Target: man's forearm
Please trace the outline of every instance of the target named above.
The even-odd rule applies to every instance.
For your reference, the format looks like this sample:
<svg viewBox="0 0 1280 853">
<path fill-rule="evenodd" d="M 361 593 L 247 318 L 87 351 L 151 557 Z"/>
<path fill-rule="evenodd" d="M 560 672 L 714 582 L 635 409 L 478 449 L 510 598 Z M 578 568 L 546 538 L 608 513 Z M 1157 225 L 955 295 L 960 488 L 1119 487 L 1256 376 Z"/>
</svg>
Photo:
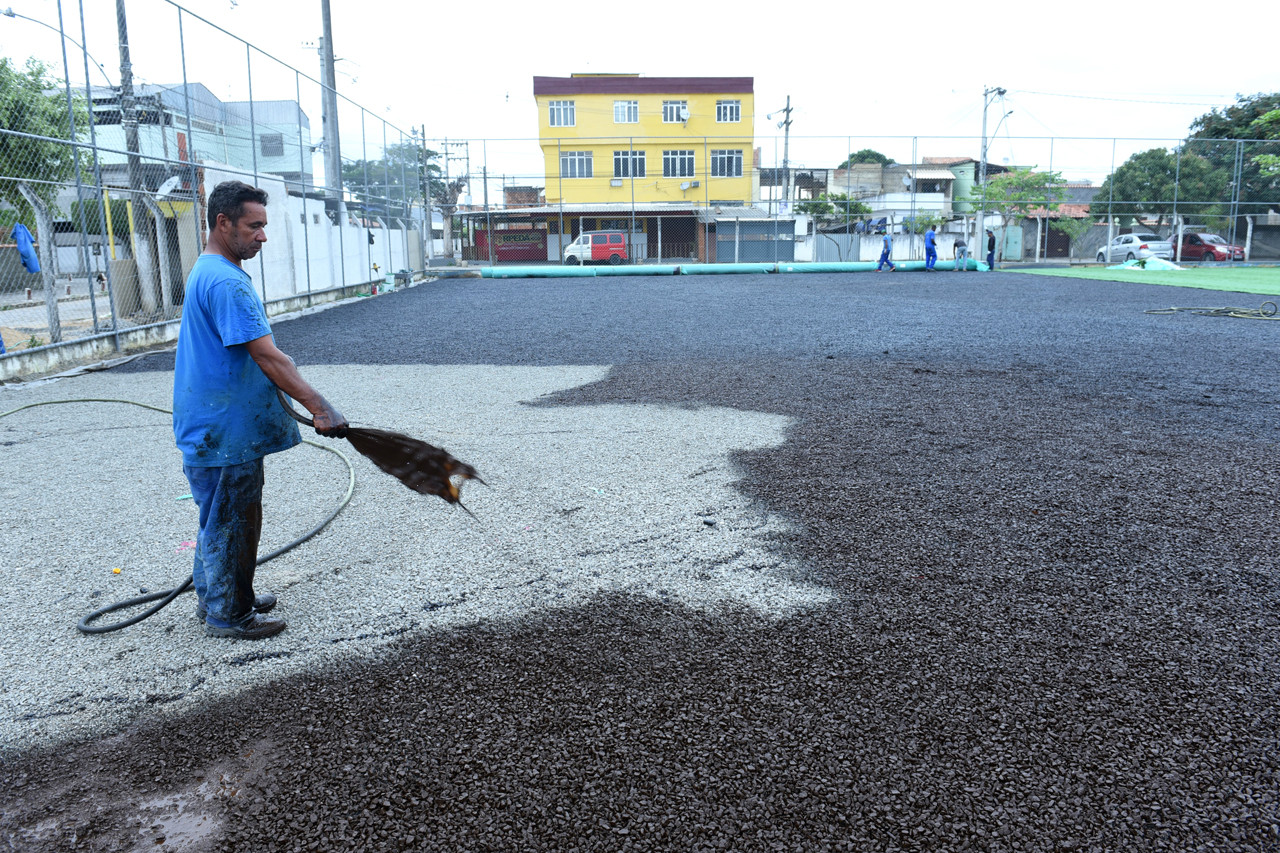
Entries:
<svg viewBox="0 0 1280 853">
<path fill-rule="evenodd" d="M 302 377 L 291 358 L 278 349 L 254 355 L 255 361 L 270 380 L 287 395 L 299 403 L 314 415 L 323 411 L 328 404 L 319 392 Z"/>
</svg>

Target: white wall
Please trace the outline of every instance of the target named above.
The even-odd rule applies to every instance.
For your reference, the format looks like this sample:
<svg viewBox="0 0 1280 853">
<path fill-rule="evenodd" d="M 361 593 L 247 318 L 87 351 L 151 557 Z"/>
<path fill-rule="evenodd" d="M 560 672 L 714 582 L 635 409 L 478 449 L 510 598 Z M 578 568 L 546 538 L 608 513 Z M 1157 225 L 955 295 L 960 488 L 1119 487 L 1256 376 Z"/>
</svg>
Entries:
<svg viewBox="0 0 1280 853">
<path fill-rule="evenodd" d="M 321 200 L 291 196 L 286 193 L 283 179 L 260 174 L 257 184 L 268 192 L 268 240 L 259 258 L 244 265 L 261 293 L 264 281 L 267 301 L 347 285 L 384 279 L 386 274 L 410 267 L 406 253 L 406 235 L 411 242 L 418 240 L 417 232 L 385 227 L 369 228 L 351 222 L 350 217 L 340 217 L 341 225 L 333 225 L 325 212 L 325 203 Z M 218 164 L 204 164 L 206 193 L 223 180 L 245 180 L 239 172 Z M 375 240 L 371 246 L 367 237 L 371 231 Z"/>
</svg>

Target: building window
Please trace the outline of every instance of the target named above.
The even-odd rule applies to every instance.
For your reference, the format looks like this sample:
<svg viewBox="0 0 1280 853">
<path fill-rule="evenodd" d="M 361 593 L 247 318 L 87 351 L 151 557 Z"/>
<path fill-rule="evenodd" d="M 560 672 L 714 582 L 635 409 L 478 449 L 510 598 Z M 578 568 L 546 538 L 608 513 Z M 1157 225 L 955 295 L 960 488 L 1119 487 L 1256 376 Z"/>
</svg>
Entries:
<svg viewBox="0 0 1280 853">
<path fill-rule="evenodd" d="M 742 177 L 743 171 L 743 150 L 721 150 L 711 149 L 710 154 L 710 173 L 712 177 Z"/>
<path fill-rule="evenodd" d="M 549 101 L 549 123 L 551 127 L 570 127 L 575 126 L 575 116 L 574 101 L 570 100 L 556 101 Z"/>
<path fill-rule="evenodd" d="M 259 138 L 260 140 L 260 152 L 263 157 L 279 157 L 284 156 L 283 134 L 261 134 Z"/>
<path fill-rule="evenodd" d="M 741 100 L 718 100 L 716 103 L 716 121 L 720 123 L 738 123 L 741 119 Z"/>
<path fill-rule="evenodd" d="M 638 123 L 638 101 L 631 101 L 614 101 L 614 123 Z"/>
<path fill-rule="evenodd" d="M 687 113 L 687 101 L 682 100 L 678 101 L 671 100 L 667 101 L 663 101 L 663 123 L 679 123 L 685 120 Z"/>
<path fill-rule="evenodd" d="M 561 178 L 589 178 L 593 176 L 592 151 L 563 151 L 560 158 Z"/>
<path fill-rule="evenodd" d="M 691 150 L 665 150 L 663 154 L 663 177 L 693 177 L 695 173 L 695 152 Z"/>
<path fill-rule="evenodd" d="M 614 151 L 614 170 L 613 177 L 618 178 L 642 178 L 646 176 L 646 160 L 644 151 L 636 151 L 625 150 L 621 151 Z"/>
</svg>

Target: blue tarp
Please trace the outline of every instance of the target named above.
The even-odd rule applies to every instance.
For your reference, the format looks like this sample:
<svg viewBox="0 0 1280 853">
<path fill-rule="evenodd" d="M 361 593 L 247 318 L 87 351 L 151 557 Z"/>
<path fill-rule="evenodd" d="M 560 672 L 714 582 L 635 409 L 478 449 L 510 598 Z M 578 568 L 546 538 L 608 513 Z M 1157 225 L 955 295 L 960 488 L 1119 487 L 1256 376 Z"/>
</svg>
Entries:
<svg viewBox="0 0 1280 853">
<path fill-rule="evenodd" d="M 23 264 L 27 271 L 31 273 L 39 273 L 41 269 L 33 243 L 33 238 L 26 226 L 21 223 L 16 223 L 12 229 L 11 235 L 15 242 Z"/>
</svg>

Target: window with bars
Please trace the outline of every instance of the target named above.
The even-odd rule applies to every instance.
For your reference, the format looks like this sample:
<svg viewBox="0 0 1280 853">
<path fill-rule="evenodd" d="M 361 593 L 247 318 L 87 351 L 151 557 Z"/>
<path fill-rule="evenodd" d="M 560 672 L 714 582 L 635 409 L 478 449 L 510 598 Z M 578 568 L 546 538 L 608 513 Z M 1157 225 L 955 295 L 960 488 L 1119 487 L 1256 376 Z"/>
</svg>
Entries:
<svg viewBox="0 0 1280 853">
<path fill-rule="evenodd" d="M 554 100 L 549 102 L 549 123 L 551 127 L 570 127 L 575 126 L 575 102 L 571 100 Z"/>
<path fill-rule="evenodd" d="M 664 150 L 663 155 L 663 177 L 693 177 L 695 173 L 695 152 L 691 150 Z"/>
<path fill-rule="evenodd" d="M 716 121 L 720 123 L 738 123 L 741 119 L 741 100 L 717 100 L 716 105 Z"/>
<path fill-rule="evenodd" d="M 644 151 L 621 150 L 623 151 L 614 151 L 614 178 L 642 178 L 646 176 L 646 159 Z"/>
<path fill-rule="evenodd" d="M 683 113 L 687 113 L 687 101 L 683 100 L 667 100 L 663 102 L 663 123 L 679 123 L 684 120 Z"/>
<path fill-rule="evenodd" d="M 592 151 L 563 151 L 560 156 L 561 178 L 589 178 L 593 176 Z"/>
<path fill-rule="evenodd" d="M 614 101 L 614 123 L 638 123 L 639 118 L 638 101 L 633 100 L 629 101 Z"/>
<path fill-rule="evenodd" d="M 710 152 L 710 173 L 712 177 L 742 177 L 743 171 L 743 150 L 713 149 Z"/>
</svg>

